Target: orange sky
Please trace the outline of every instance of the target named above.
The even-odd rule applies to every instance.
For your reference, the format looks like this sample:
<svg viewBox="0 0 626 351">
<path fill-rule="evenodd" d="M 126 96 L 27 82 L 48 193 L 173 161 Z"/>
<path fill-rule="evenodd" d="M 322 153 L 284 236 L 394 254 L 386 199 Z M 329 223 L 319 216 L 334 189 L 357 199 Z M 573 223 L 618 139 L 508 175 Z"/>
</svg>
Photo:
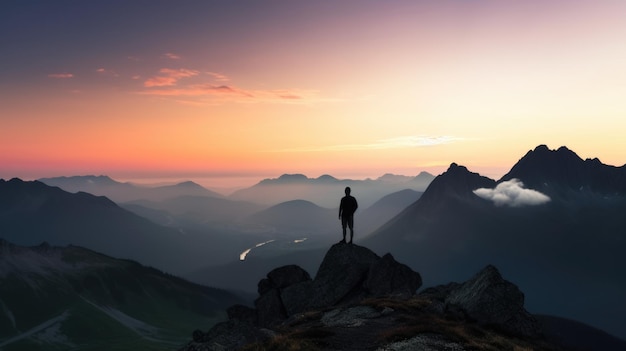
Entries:
<svg viewBox="0 0 626 351">
<path fill-rule="evenodd" d="M 163 1 L 129 3 L 124 1 L 2 3 L 0 7 L 0 40 L 4 57 L 0 65 L 0 178 L 31 178 L 62 175 L 105 174 L 121 179 L 152 178 L 275 177 L 283 173 L 330 174 L 340 177 L 376 177 L 389 172 L 416 176 L 422 169 L 438 175 L 453 161 L 495 179 L 505 173 L 525 152 L 542 143 L 554 149 L 564 144 L 584 158 L 599 157 L 605 164 L 626 164 L 626 44 L 626 1 L 528 1 L 347 1 L 316 3 L 283 0 L 228 3 L 185 0 L 175 4 Z"/>
</svg>

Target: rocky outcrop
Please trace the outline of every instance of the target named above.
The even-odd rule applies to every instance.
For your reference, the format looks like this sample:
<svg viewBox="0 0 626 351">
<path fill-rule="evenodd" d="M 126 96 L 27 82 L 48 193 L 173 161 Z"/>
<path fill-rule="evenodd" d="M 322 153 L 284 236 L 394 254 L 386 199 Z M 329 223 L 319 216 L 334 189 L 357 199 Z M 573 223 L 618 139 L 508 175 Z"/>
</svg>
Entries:
<svg viewBox="0 0 626 351">
<path fill-rule="evenodd" d="M 381 258 L 369 249 L 356 245 L 341 243 L 332 246 L 325 256 L 314 279 L 303 269 L 295 265 L 290 265 L 277 268 L 268 273 L 258 284 L 259 297 L 254 302 L 255 308 L 238 305 L 230 307 L 227 311 L 229 321 L 218 324 L 207 333 L 199 331 L 194 332 L 194 345 L 181 350 L 201 350 L 200 344 L 223 345 L 228 344 L 227 350 L 235 349 L 247 341 L 258 341 L 267 336 L 266 332 L 258 332 L 264 328 L 272 328 L 293 315 L 312 309 L 321 309 L 358 302 L 368 297 L 390 296 L 408 298 L 414 295 L 422 282 L 420 274 L 411 270 L 408 266 L 398 263 L 390 253 Z"/>
<path fill-rule="evenodd" d="M 181 350 L 188 351 L 217 351 L 236 350 L 247 344 L 263 341 L 275 335 L 272 331 L 266 329 L 258 328 L 248 323 L 234 319 L 229 321 L 217 324 L 206 333 L 199 330 L 193 331 L 193 341 L 184 346 Z"/>
<path fill-rule="evenodd" d="M 291 265 L 272 270 L 258 285 L 259 295 L 254 308 L 236 305 L 227 310 L 229 321 L 218 324 L 206 333 L 194 331 L 194 340 L 180 351 L 203 350 L 236 350 L 247 344 L 270 345 L 274 349 L 280 349 L 283 342 L 296 338 L 302 343 L 297 346 L 307 350 L 307 338 L 318 338 L 322 344 L 330 343 L 334 346 L 327 349 L 372 350 L 407 350 L 416 349 L 464 351 L 471 344 L 467 338 L 480 338 L 479 342 L 496 343 L 496 348 L 514 348 L 496 342 L 489 334 L 511 335 L 520 346 L 541 339 L 540 325 L 524 308 L 524 295 L 513 283 L 505 281 L 494 266 L 489 265 L 465 283 L 453 283 L 427 289 L 418 295 L 414 294 L 421 285 L 421 276 L 405 265 L 399 263 L 389 254 L 379 257 L 367 248 L 348 244 L 335 244 L 327 253 L 314 279 L 300 267 Z"/>
<path fill-rule="evenodd" d="M 258 318 L 258 325 L 269 326 L 299 312 L 354 302 L 373 296 L 386 296 L 411 297 L 421 285 L 421 276 L 405 265 L 398 263 L 389 253 L 382 258 L 366 248 L 356 245 L 340 243 L 332 246 L 323 260 L 313 281 L 307 272 L 295 265 L 280 267 L 268 273 L 267 278 L 261 280 L 258 285 L 259 297 L 255 302 Z"/>
<path fill-rule="evenodd" d="M 524 309 L 524 295 L 516 285 L 502 278 L 496 267 L 489 265 L 463 284 L 452 283 L 447 285 L 424 290 L 421 294 L 430 297 L 439 302 L 439 307 L 442 312 L 459 315 L 484 325 L 491 326 L 510 333 L 534 338 L 541 335 L 541 329 L 535 318 Z"/>
</svg>

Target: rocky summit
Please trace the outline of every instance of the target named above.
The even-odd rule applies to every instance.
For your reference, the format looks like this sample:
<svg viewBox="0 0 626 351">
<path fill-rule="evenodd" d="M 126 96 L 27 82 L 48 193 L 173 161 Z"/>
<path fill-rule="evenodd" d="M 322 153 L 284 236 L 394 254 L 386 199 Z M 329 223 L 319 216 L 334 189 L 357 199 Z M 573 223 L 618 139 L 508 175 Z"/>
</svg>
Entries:
<svg viewBox="0 0 626 351">
<path fill-rule="evenodd" d="M 360 246 L 340 243 L 330 247 L 313 280 L 305 270 L 294 264 L 273 269 L 258 285 L 259 296 L 252 307 L 235 305 L 227 309 L 229 320 L 218 324 L 206 332 L 194 330 L 193 339 L 179 351 L 239 350 L 507 350 L 563 350 L 544 339 L 540 325 L 535 318 L 524 309 L 524 295 L 514 284 L 502 278 L 496 267 L 489 265 L 464 283 L 452 283 L 426 289 L 416 294 L 422 283 L 420 274 L 395 260 L 390 253 L 380 257 L 368 249 Z"/>
</svg>

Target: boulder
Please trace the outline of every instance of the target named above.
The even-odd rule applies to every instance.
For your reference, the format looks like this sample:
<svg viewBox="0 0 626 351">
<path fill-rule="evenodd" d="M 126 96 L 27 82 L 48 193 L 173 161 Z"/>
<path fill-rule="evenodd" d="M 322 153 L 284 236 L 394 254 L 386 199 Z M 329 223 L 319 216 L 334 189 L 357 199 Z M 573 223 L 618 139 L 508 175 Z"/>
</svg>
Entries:
<svg viewBox="0 0 626 351">
<path fill-rule="evenodd" d="M 258 324 L 257 314 L 257 310 L 253 308 L 243 305 L 238 304 L 231 306 L 226 310 L 227 314 L 229 320 L 237 320 L 248 323 L 254 325 Z"/>
<path fill-rule="evenodd" d="M 285 309 L 282 303 L 278 289 L 272 289 L 267 292 L 255 300 L 255 306 L 257 311 L 258 325 L 264 327 L 268 327 L 286 318 L 287 317 Z"/>
<path fill-rule="evenodd" d="M 306 271 L 295 265 L 284 266 L 273 270 L 258 285 L 261 294 L 256 303 L 259 325 L 268 326 L 282 319 L 310 309 L 331 307 L 340 304 L 355 302 L 371 296 L 394 296 L 408 298 L 421 286 L 421 276 L 405 265 L 399 263 L 389 254 L 381 258 L 367 248 L 350 244 L 340 243 L 332 246 L 323 260 L 313 281 Z"/>
<path fill-rule="evenodd" d="M 269 291 L 274 287 L 268 277 L 263 279 L 261 279 L 257 285 L 257 290 L 259 295 L 262 295 Z"/>
<path fill-rule="evenodd" d="M 417 289 L 421 287 L 422 283 L 421 275 L 405 265 L 397 262 L 390 253 L 388 253 L 372 264 L 369 269 L 367 280 L 365 286 L 371 295 L 376 296 L 392 296 L 402 298 L 408 298 L 414 295 Z"/>
<path fill-rule="evenodd" d="M 236 350 L 249 343 L 258 342 L 268 339 L 274 335 L 271 331 L 257 328 L 247 323 L 244 323 L 237 320 L 230 320 L 226 322 L 218 323 L 206 333 L 196 330 L 193 334 L 193 341 L 178 350 L 181 351 L 204 351 L 227 350 Z"/>
<path fill-rule="evenodd" d="M 291 316 L 297 313 L 306 311 L 310 304 L 313 298 L 313 291 L 312 287 L 313 283 L 312 281 L 305 281 L 292 285 L 281 290 L 280 295 L 287 315 Z"/>
<path fill-rule="evenodd" d="M 308 272 L 296 265 L 287 265 L 275 269 L 268 273 L 267 276 L 272 287 L 280 289 L 290 286 L 294 284 L 306 281 L 311 281 L 311 278 Z"/>
<path fill-rule="evenodd" d="M 503 279 L 496 267 L 489 265 L 472 278 L 450 293 L 446 299 L 446 304 L 458 307 L 465 312 L 467 316 L 481 324 L 494 326 L 506 331 L 529 337 L 536 337 L 541 335 L 541 329 L 535 318 L 524 309 L 524 295 L 516 285 Z"/>
<path fill-rule="evenodd" d="M 364 289 L 363 286 L 368 274 L 371 265 L 380 259 L 376 254 L 367 248 L 350 244 L 340 243 L 332 246 L 325 256 L 312 285 L 312 299 L 310 307 L 322 307 L 333 306 L 344 300 L 349 300 L 350 295 L 362 295 Z"/>
</svg>

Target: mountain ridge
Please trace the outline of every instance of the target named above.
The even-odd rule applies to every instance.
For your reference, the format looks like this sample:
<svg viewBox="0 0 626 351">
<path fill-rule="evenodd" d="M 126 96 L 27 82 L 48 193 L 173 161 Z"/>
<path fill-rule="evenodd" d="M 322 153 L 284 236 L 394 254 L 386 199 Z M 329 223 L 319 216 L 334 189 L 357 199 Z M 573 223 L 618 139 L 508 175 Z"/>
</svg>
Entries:
<svg viewBox="0 0 626 351">
<path fill-rule="evenodd" d="M 210 190 L 192 181 L 184 181 L 173 185 L 141 186 L 128 182 L 119 182 L 114 180 L 108 176 L 104 175 L 96 176 L 88 175 L 86 176 L 69 176 L 45 178 L 38 179 L 38 181 L 52 186 L 56 186 L 69 192 L 86 192 L 100 196 L 105 196 L 118 203 L 136 200 L 163 200 L 169 198 L 186 195 L 207 196 L 221 198 L 225 196 Z"/>
<path fill-rule="evenodd" d="M 621 191 L 622 184 L 618 182 L 597 186 L 606 175 L 620 179 L 623 168 L 604 165 L 595 160 L 583 160 L 565 146 L 554 151 L 540 146 L 519 161 L 505 177 L 498 181 L 477 175 L 455 164 L 448 170 L 433 180 L 420 199 L 361 242 L 377 252 L 395 252 L 398 258 L 422 271 L 425 282 L 436 283 L 439 277 L 445 276 L 456 279 L 487 263 L 495 263 L 529 295 L 529 306 L 537 312 L 577 319 L 621 337 L 626 336 L 626 331 L 616 315 L 616 310 L 626 314 L 626 307 L 618 301 L 620 294 L 626 295 L 626 282 L 618 278 L 626 268 L 626 260 L 620 252 L 626 251 L 626 241 L 622 233 L 626 225 L 626 194 Z M 579 303 L 589 294 L 594 295 L 594 286 L 602 286 L 606 295 L 598 306 L 591 302 Z M 537 193 L 550 198 L 549 202 L 525 201 L 535 197 Z M 542 173 L 544 161 L 553 164 L 546 173 Z M 570 170 L 578 171 L 568 177 Z M 478 195 L 476 189 L 485 189 Z M 519 176 L 521 182 L 513 181 Z"/>
<path fill-rule="evenodd" d="M 267 178 L 250 187 L 238 190 L 232 193 L 228 198 L 270 205 L 275 205 L 279 203 L 296 199 L 303 199 L 312 202 L 321 207 L 332 208 L 337 207 L 340 199 L 343 195 L 343 191 L 346 186 L 351 187 L 354 195 L 358 199 L 360 207 L 366 208 L 388 194 L 405 189 L 411 189 L 417 191 L 423 191 L 434 178 L 430 173 L 423 172 L 414 177 L 386 174 L 376 179 L 355 180 L 351 179 L 339 179 L 326 174 L 316 178 L 310 178 L 303 174 L 284 174 L 277 178 Z M 332 197 L 328 194 L 337 194 Z"/>
<path fill-rule="evenodd" d="M 570 190 L 587 190 L 593 192 L 599 192 L 603 194 L 612 194 L 616 192 L 622 195 L 626 195 L 626 165 L 618 167 L 604 164 L 597 158 L 583 160 L 573 151 L 564 146 L 562 146 L 555 150 L 551 150 L 545 145 L 539 145 L 534 150 L 530 150 L 498 181 L 501 182 L 515 178 L 519 179 L 530 187 L 553 193 L 560 189 L 551 189 L 549 184 L 562 186 L 566 185 Z"/>
</svg>

